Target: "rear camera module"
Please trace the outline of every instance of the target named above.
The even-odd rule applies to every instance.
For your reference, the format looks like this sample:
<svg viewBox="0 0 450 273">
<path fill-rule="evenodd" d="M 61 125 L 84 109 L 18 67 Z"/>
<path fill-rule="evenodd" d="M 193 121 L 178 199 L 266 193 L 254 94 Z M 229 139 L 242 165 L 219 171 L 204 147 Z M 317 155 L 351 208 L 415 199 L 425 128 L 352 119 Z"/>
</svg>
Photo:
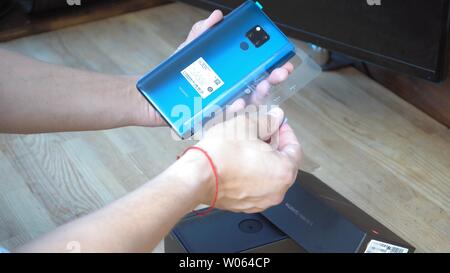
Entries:
<svg viewBox="0 0 450 273">
<path fill-rule="evenodd" d="M 270 39 L 270 37 L 267 33 L 261 26 L 258 25 L 254 27 L 248 32 L 247 32 L 246 36 L 254 45 L 257 48 L 261 47 L 264 44 Z"/>
</svg>

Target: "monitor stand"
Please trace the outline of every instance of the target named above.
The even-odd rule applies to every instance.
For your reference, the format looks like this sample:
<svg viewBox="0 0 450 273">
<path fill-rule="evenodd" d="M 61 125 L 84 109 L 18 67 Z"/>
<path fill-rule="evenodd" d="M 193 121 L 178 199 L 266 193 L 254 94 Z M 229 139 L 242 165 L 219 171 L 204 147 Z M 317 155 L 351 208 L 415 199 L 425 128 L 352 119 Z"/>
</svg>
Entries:
<svg viewBox="0 0 450 273">
<path fill-rule="evenodd" d="M 321 64 L 322 71 L 334 71 L 351 66 L 354 66 L 357 61 L 352 59 L 345 55 L 335 52 L 331 51 L 329 54 L 329 58 L 328 62 L 322 65 Z"/>
<path fill-rule="evenodd" d="M 309 44 L 312 51 L 308 52 L 319 65 L 324 72 L 336 71 L 344 68 L 353 67 L 364 73 L 369 77 L 373 79 L 371 72 L 366 63 L 343 54 L 325 49 L 319 46 L 313 44 Z"/>
</svg>

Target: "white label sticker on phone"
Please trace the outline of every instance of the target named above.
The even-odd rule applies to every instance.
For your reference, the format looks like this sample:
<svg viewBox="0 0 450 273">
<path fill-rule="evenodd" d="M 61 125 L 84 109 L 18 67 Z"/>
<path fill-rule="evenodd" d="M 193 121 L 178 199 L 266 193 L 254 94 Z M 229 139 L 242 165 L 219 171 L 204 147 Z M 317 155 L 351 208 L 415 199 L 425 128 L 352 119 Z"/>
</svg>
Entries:
<svg viewBox="0 0 450 273">
<path fill-rule="evenodd" d="M 406 248 L 390 244 L 375 240 L 371 240 L 368 245 L 366 249 L 365 253 L 408 253 L 408 249 Z"/>
<path fill-rule="evenodd" d="M 207 98 L 210 95 L 222 86 L 225 85 L 223 81 L 209 65 L 201 56 L 200 58 L 183 70 L 181 73 L 195 90 L 196 90 L 203 99 Z"/>
</svg>

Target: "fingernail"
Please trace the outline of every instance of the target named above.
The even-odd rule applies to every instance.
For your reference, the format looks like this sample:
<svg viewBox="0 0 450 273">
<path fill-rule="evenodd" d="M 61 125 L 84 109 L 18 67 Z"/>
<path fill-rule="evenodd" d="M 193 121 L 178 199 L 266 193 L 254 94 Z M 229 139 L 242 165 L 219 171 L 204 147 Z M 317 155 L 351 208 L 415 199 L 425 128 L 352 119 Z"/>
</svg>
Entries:
<svg viewBox="0 0 450 273">
<path fill-rule="evenodd" d="M 210 15 L 209 18 L 211 18 L 215 15 L 214 14 L 218 12 L 218 10 L 214 10 Z"/>
<path fill-rule="evenodd" d="M 271 109 L 268 114 L 270 115 L 278 118 L 284 116 L 284 114 L 283 110 L 279 109 L 281 108 L 276 107 L 276 108 Z"/>
</svg>

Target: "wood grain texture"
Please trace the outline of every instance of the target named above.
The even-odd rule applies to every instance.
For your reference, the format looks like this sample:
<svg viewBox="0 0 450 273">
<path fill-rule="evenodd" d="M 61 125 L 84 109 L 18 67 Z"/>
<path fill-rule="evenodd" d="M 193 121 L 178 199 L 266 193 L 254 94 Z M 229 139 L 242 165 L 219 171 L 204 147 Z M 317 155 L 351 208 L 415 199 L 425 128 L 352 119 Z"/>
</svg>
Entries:
<svg viewBox="0 0 450 273">
<path fill-rule="evenodd" d="M 369 65 L 369 69 L 374 79 L 382 84 L 404 99 L 417 107 L 429 115 L 449 128 L 450 128 L 450 78 L 441 83 L 434 83 L 430 82 L 380 68 L 375 66 Z M 450 66 L 450 54 L 448 54 L 448 62 Z"/>
<path fill-rule="evenodd" d="M 301 139 L 305 152 L 303 169 L 313 174 L 423 252 L 436 251 L 450 251 L 450 133 L 448 129 L 354 69 L 350 68 L 335 73 L 324 73 L 311 85 L 283 105 L 290 122 Z M 132 127 L 105 131 L 49 134 L 24 136 L 0 135 L 0 244 L 12 248 L 64 222 L 85 214 L 136 188 L 171 164 L 183 148 L 192 144 L 172 140 L 168 128 L 153 129 Z M 176 3 L 87 24 L 3 43 L 2 46 L 44 61 L 115 74 L 142 74 L 169 56 L 185 36 L 194 22 L 206 16 L 207 12 L 182 4 Z"/>
</svg>

